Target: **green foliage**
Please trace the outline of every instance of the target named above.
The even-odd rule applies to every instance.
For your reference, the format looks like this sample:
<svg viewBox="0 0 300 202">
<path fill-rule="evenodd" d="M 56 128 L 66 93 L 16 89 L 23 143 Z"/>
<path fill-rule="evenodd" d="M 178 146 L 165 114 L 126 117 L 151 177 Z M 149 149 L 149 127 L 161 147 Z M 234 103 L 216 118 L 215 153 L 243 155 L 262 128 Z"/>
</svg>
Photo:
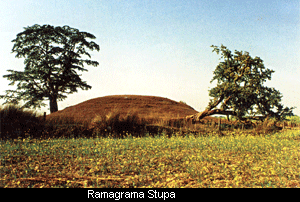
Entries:
<svg viewBox="0 0 300 202">
<path fill-rule="evenodd" d="M 296 116 L 287 116 L 286 119 L 291 122 L 294 123 L 300 124 L 300 117 L 295 115 Z"/>
<path fill-rule="evenodd" d="M 82 59 L 82 55 L 88 58 L 92 58 L 88 51 L 99 50 L 99 45 L 92 41 L 87 41 L 87 39 L 95 39 L 95 36 L 86 32 L 81 32 L 77 29 L 68 26 L 56 27 L 49 25 L 45 25 L 41 26 L 36 24 L 30 27 L 26 27 L 24 31 L 18 34 L 16 38 L 12 41 L 14 45 L 11 53 L 16 53 L 16 58 L 25 58 L 25 68 L 23 72 L 20 71 L 8 70 L 11 74 L 2 76 L 12 82 L 8 85 L 14 85 L 17 83 L 17 90 L 7 90 L 5 95 L 1 95 L 0 98 L 6 99 L 6 103 L 12 103 L 17 104 L 21 100 L 27 101 L 23 107 L 28 108 L 32 107 L 34 108 L 44 106 L 43 99 L 49 99 L 50 103 L 50 109 L 51 113 L 57 110 L 57 100 L 61 101 L 66 98 L 66 94 L 77 92 L 77 87 L 83 90 L 87 90 L 92 87 L 85 82 L 81 80 L 80 76 L 76 71 L 88 71 L 83 67 L 86 65 L 98 66 L 98 62 L 87 59 Z"/>
<path fill-rule="evenodd" d="M 213 46 L 213 51 L 220 55 L 223 60 L 219 63 L 214 72 L 214 77 L 210 82 L 217 81 L 217 86 L 213 88 L 209 91 L 209 96 L 214 97 L 210 101 L 207 109 L 211 110 L 220 105 L 220 109 L 215 111 L 215 114 L 233 115 L 234 116 L 241 120 L 248 118 L 259 119 L 259 118 L 263 119 L 267 117 L 274 117 L 278 120 L 284 119 L 285 116 L 291 114 L 293 108 L 284 107 L 281 103 L 282 94 L 278 90 L 264 86 L 264 82 L 271 79 L 271 76 L 274 71 L 267 68 L 263 65 L 263 60 L 258 57 L 252 58 L 248 52 L 239 51 L 235 51 L 233 55 L 229 49 L 222 45 L 221 47 Z"/>
</svg>

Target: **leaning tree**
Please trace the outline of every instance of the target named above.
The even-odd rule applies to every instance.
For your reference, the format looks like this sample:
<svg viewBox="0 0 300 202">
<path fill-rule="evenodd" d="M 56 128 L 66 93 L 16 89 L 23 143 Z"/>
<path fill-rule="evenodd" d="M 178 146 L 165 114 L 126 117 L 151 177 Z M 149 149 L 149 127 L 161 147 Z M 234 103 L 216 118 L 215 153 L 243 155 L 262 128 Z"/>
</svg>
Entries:
<svg viewBox="0 0 300 202">
<path fill-rule="evenodd" d="M 235 51 L 233 55 L 229 49 L 222 45 L 220 46 L 222 47 L 212 46 L 214 52 L 221 55 L 221 61 L 217 66 L 214 72 L 214 77 L 210 82 L 217 81 L 217 86 L 209 90 L 209 96 L 212 97 L 206 109 L 202 112 L 187 117 L 187 119 L 192 119 L 193 123 L 199 121 L 207 116 L 218 114 L 221 115 L 233 116 L 241 121 L 245 121 L 253 119 L 256 120 L 263 120 L 268 117 L 273 117 L 277 121 L 282 119 L 287 115 L 291 115 L 294 108 L 284 107 L 281 103 L 282 94 L 278 90 L 264 86 L 264 82 L 271 79 L 271 75 L 274 71 L 264 67 L 263 60 L 258 57 L 252 58 L 248 52 L 239 51 Z"/>
<path fill-rule="evenodd" d="M 18 104 L 21 100 L 26 101 L 22 108 L 34 108 L 44 106 L 43 100 L 49 99 L 51 113 L 58 111 L 57 101 L 61 101 L 67 97 L 66 94 L 77 92 L 77 88 L 84 90 L 91 89 L 91 86 L 81 79 L 77 71 L 88 71 L 83 67 L 86 65 L 98 66 L 99 62 L 90 60 L 91 56 L 88 51 L 99 50 L 99 45 L 92 41 L 86 39 L 95 39 L 95 36 L 86 32 L 82 32 L 77 29 L 66 26 L 61 27 L 59 26 L 55 27 L 50 25 L 45 25 L 41 26 L 36 24 L 32 26 L 26 27 L 24 31 L 18 34 L 16 38 L 11 42 L 15 42 L 11 53 L 16 53 L 16 58 L 25 58 L 24 62 L 25 66 L 24 71 L 7 70 L 12 74 L 2 76 L 12 82 L 8 85 L 13 85 L 17 82 L 17 90 L 7 90 L 5 95 L 1 95 L 0 98 L 5 99 L 7 103 L 11 103 Z"/>
</svg>

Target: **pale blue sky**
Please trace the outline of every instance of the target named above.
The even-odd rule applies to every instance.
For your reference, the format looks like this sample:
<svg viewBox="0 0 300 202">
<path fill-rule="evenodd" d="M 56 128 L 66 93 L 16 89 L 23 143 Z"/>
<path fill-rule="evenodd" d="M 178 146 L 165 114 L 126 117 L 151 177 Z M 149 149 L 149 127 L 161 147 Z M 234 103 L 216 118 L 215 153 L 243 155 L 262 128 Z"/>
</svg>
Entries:
<svg viewBox="0 0 300 202">
<path fill-rule="evenodd" d="M 248 51 L 252 57 L 258 56 L 262 58 L 266 67 L 275 70 L 271 81 L 266 84 L 279 90 L 283 95 L 283 105 L 288 106 L 297 106 L 295 113 L 300 116 L 300 0 L 194 0 L 130 0 L 126 1 L 108 0 L 0 0 L 0 83 L 0 94 L 4 94 L 4 90 L 17 88 L 8 85 L 9 81 L 1 76 L 8 74 L 7 69 L 24 70 L 23 59 L 16 59 L 11 51 L 13 45 L 12 41 L 26 26 L 50 24 L 56 26 L 68 25 L 93 34 L 98 38 L 94 41 L 100 45 L 100 52 L 92 52 L 92 58 L 101 64 L 97 67 L 87 67 L 90 71 L 82 73 L 82 77 L 93 89 L 69 95 L 67 99 L 58 103 L 60 109 L 94 98 L 108 95 L 125 94 L 152 95 L 165 97 L 178 101 L 182 100 L 199 111 L 204 110 L 209 100 L 208 89 L 215 86 L 209 83 L 213 76 L 213 72 L 219 61 L 219 56 L 212 52 L 211 44 L 219 46 L 223 44 L 233 51 L 238 50 Z M 46 106 L 42 111 L 49 111 Z"/>
</svg>

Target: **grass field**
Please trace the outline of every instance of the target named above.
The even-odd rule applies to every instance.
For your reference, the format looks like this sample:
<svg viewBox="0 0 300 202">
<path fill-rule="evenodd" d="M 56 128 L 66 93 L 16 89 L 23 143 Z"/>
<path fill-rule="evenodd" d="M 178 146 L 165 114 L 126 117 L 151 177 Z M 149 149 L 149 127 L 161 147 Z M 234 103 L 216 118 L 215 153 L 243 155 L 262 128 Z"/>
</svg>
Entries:
<svg viewBox="0 0 300 202">
<path fill-rule="evenodd" d="M 210 136 L 192 136 L 180 137 L 175 135 L 170 138 L 164 136 L 135 138 L 130 136 L 123 139 L 105 138 L 84 138 L 33 139 L 23 139 L 1 140 L 1 162 L 0 169 L 1 187 L 125 187 L 149 187 L 153 188 L 164 187 L 300 187 L 300 130 L 293 129 L 267 135 L 247 135 L 247 131 L 235 131 L 226 133 L 222 138 L 212 132 Z"/>
</svg>

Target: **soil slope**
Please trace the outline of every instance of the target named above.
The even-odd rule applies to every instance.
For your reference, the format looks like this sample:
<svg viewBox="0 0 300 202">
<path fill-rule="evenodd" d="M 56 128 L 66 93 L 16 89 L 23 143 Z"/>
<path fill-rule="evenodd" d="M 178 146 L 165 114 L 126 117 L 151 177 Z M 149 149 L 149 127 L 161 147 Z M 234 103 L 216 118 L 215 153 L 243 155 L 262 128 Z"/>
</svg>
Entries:
<svg viewBox="0 0 300 202">
<path fill-rule="evenodd" d="M 60 116 L 58 117 L 73 117 L 77 119 L 91 120 L 97 115 L 107 114 L 111 112 L 118 112 L 122 115 L 126 115 L 128 113 L 132 113 L 136 112 L 142 118 L 182 118 L 194 114 L 198 112 L 191 107 L 186 104 L 181 102 L 177 102 L 170 99 L 161 97 L 153 96 L 129 95 L 115 95 L 111 96 L 108 96 L 91 99 L 73 106 L 71 106 L 57 112 L 51 114 L 47 116 L 47 120 L 49 118 Z"/>
</svg>

